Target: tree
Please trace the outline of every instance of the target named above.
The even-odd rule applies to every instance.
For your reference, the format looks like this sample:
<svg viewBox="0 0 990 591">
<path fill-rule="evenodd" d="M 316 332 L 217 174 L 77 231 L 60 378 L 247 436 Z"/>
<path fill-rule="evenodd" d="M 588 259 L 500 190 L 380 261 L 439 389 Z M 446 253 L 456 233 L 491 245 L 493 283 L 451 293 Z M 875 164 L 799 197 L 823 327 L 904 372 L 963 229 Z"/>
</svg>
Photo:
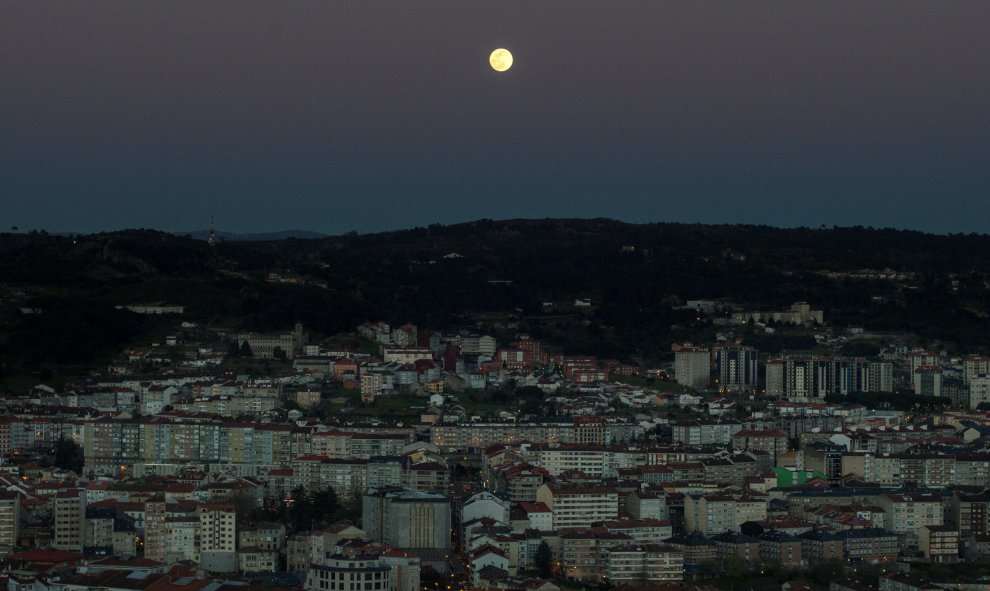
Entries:
<svg viewBox="0 0 990 591">
<path fill-rule="evenodd" d="M 81 474 L 84 464 L 84 456 L 82 448 L 72 440 L 63 438 L 58 441 L 55 448 L 55 458 L 54 463 L 57 467 Z"/>
<path fill-rule="evenodd" d="M 286 360 L 287 356 L 286 352 L 280 347 L 276 346 L 273 350 L 272 354 L 274 359 L 279 360 Z"/>
<path fill-rule="evenodd" d="M 246 340 L 240 345 L 239 352 L 239 357 L 253 357 L 253 352 L 251 347 Z"/>
<path fill-rule="evenodd" d="M 534 558 L 534 562 L 541 578 L 550 578 L 553 568 L 553 555 L 550 546 L 543 540 L 538 548 Z"/>
<path fill-rule="evenodd" d="M 349 497 L 345 497 L 343 501 L 339 503 L 337 510 L 333 517 L 333 522 L 343 522 L 358 523 L 362 515 L 363 494 L 360 488 L 356 488 L 350 492 Z"/>
<path fill-rule="evenodd" d="M 326 489 L 312 493 L 311 497 L 313 508 L 314 518 L 319 521 L 327 521 L 326 526 L 334 518 L 338 511 L 339 507 L 339 502 L 337 493 L 331 486 Z"/>
<path fill-rule="evenodd" d="M 736 555 L 729 556 L 722 565 L 727 576 L 737 578 L 746 575 L 749 571 L 749 565 L 747 561 Z"/>
<path fill-rule="evenodd" d="M 312 528 L 314 517 L 312 500 L 305 488 L 300 486 L 291 490 L 291 504 L 288 509 L 288 514 L 289 520 L 296 532 L 303 531 L 307 531 Z"/>
<path fill-rule="evenodd" d="M 237 526 L 242 527 L 252 522 L 256 508 L 255 498 L 251 493 L 245 492 L 239 492 L 231 496 L 230 501 L 234 507 Z"/>
</svg>

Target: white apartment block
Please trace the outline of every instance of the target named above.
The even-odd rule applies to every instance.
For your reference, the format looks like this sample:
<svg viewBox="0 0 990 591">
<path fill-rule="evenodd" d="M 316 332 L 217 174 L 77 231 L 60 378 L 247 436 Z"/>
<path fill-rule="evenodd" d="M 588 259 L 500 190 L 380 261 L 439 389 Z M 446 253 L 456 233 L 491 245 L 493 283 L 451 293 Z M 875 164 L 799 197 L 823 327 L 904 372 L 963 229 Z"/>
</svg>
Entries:
<svg viewBox="0 0 990 591">
<path fill-rule="evenodd" d="M 610 478 L 617 475 L 615 454 L 610 450 L 599 447 L 584 447 L 572 446 L 551 448 L 539 446 L 525 449 L 523 456 L 530 464 L 547 470 L 552 477 L 568 471 L 577 470 L 592 478 Z"/>
<path fill-rule="evenodd" d="M 371 402 L 383 392 L 385 380 L 383 373 L 373 372 L 368 372 L 361 375 L 361 401 L 367 403 Z"/>
<path fill-rule="evenodd" d="M 686 495 L 684 499 L 684 513 L 685 531 L 689 532 L 696 531 L 706 536 L 710 536 L 726 532 L 732 532 L 737 531 L 736 501 L 731 497 L 723 495 Z"/>
<path fill-rule="evenodd" d="M 971 377 L 968 384 L 969 392 L 969 409 L 977 409 L 980 404 L 985 403 L 990 403 L 990 376 L 981 374 Z"/>
<path fill-rule="evenodd" d="M 569 527 L 590 527 L 592 523 L 603 521 L 615 521 L 618 517 L 618 491 L 612 487 L 560 487 L 544 484 L 537 490 L 537 502 L 542 502 L 551 510 L 553 529 Z"/>
<path fill-rule="evenodd" d="M 199 513 L 200 528 L 199 559 L 200 565 L 206 570 L 222 572 L 231 572 L 237 569 L 236 546 L 236 518 L 233 505 L 228 503 L 215 503 L 201 506 Z"/>
<path fill-rule="evenodd" d="M 707 421 L 687 421 L 674 424 L 671 428 L 673 441 L 676 444 L 696 446 L 707 445 L 731 445 L 733 435 L 742 430 L 742 425 L 739 421 L 729 420 L 722 421 L 714 420 Z"/>
<path fill-rule="evenodd" d="M 908 545 L 913 545 L 917 544 L 920 529 L 925 526 L 938 526 L 943 525 L 943 518 L 942 497 L 936 494 L 926 493 L 890 493 L 879 496 L 878 504 L 884 511 L 884 529 L 894 532 Z"/>
<path fill-rule="evenodd" d="M 200 519 L 193 517 L 174 517 L 165 519 L 165 548 L 164 561 L 170 563 L 187 560 L 192 561 L 198 561 L 197 542 L 199 538 Z"/>
<path fill-rule="evenodd" d="M 966 356 L 963 361 L 963 381 L 965 385 L 970 385 L 973 379 L 980 376 L 990 376 L 990 356 Z"/>
<path fill-rule="evenodd" d="M 711 370 L 711 354 L 707 348 L 695 347 L 684 347 L 675 352 L 675 360 L 674 365 L 675 381 L 679 384 L 698 389 L 704 389 L 709 386 Z"/>
</svg>

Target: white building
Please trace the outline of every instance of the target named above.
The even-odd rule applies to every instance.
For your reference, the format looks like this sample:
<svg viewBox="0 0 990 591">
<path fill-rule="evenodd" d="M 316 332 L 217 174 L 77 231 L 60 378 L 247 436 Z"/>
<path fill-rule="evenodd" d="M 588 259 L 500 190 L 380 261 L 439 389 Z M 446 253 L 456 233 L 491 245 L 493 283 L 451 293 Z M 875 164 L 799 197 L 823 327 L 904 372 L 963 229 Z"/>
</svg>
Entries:
<svg viewBox="0 0 990 591">
<path fill-rule="evenodd" d="M 558 530 L 565 527 L 590 527 L 592 523 L 603 521 L 615 521 L 618 517 L 618 493 L 614 487 L 559 487 L 555 485 L 543 484 L 537 491 L 537 501 L 545 504 L 552 511 L 553 528 Z"/>
<path fill-rule="evenodd" d="M 497 522 L 504 524 L 509 524 L 509 502 L 508 500 L 490 492 L 482 491 L 471 496 L 463 503 L 461 511 L 461 523 L 465 523 L 476 519 L 487 517 Z"/>
<path fill-rule="evenodd" d="M 699 532 L 706 536 L 710 536 L 726 532 L 737 531 L 736 501 L 731 496 L 714 494 L 712 495 L 685 495 L 684 500 L 684 526 L 686 532 Z"/>
<path fill-rule="evenodd" d="M 174 517 L 165 519 L 164 550 L 164 562 L 171 563 L 182 561 L 198 561 L 197 542 L 199 537 L 200 519 L 193 517 Z"/>
<path fill-rule="evenodd" d="M 683 347 L 675 352 L 675 360 L 674 364 L 675 374 L 675 381 L 679 384 L 698 389 L 704 389 L 709 386 L 711 370 L 711 356 L 708 348 L 696 347 Z"/>
<path fill-rule="evenodd" d="M 202 505 L 199 512 L 200 530 L 199 555 L 200 564 L 205 570 L 217 572 L 235 572 L 239 566 L 236 555 L 236 521 L 234 507 L 231 503 L 214 503 Z"/>
<path fill-rule="evenodd" d="M 984 375 L 970 377 L 969 386 L 969 408 L 976 409 L 982 403 L 990 403 L 990 376 Z"/>
<path fill-rule="evenodd" d="M 396 591 L 396 581 L 392 573 L 393 569 L 377 556 L 353 556 L 333 555 L 319 564 L 312 564 L 308 571 L 304 589 L 310 591 Z"/>
</svg>

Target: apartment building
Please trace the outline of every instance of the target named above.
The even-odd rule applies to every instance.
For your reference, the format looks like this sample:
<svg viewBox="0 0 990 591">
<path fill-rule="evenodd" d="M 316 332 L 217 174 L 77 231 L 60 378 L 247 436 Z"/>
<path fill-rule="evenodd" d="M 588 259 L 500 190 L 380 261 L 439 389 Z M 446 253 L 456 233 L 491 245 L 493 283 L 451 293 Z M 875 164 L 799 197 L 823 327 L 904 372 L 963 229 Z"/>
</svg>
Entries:
<svg viewBox="0 0 990 591">
<path fill-rule="evenodd" d="M 960 541 L 959 532 L 955 527 L 947 525 L 926 525 L 919 529 L 918 546 L 923 555 L 932 562 L 955 562 L 959 560 L 960 550 Z"/>
<path fill-rule="evenodd" d="M 638 544 L 652 544 L 659 543 L 673 536 L 673 529 L 670 521 L 655 519 L 623 519 L 625 520 L 609 521 L 603 522 L 600 526 L 610 533 L 623 534 L 627 535 Z"/>
<path fill-rule="evenodd" d="M 743 425 L 739 421 L 731 420 L 699 420 L 697 421 L 686 421 L 676 422 L 671 425 L 672 441 L 676 444 L 691 446 L 716 445 L 730 445 L 733 435 L 743 429 Z"/>
<path fill-rule="evenodd" d="M 937 397 L 942 395 L 942 390 L 943 372 L 941 367 L 937 366 L 921 366 L 914 370 L 912 374 L 912 384 L 915 395 Z"/>
<path fill-rule="evenodd" d="M 173 517 L 165 517 L 164 547 L 165 547 L 163 562 L 198 561 L 199 557 L 199 544 L 200 520 L 197 516 L 187 517 Z M 144 546 L 147 558 L 147 541 Z"/>
<path fill-rule="evenodd" d="M 382 392 L 385 388 L 385 375 L 379 372 L 370 371 L 362 374 L 360 380 L 360 384 L 361 402 L 366 403 L 373 402 Z"/>
<path fill-rule="evenodd" d="M 741 345 L 716 345 L 714 349 L 716 384 L 716 389 L 729 391 L 754 390 L 758 384 L 758 352 L 755 348 Z"/>
<path fill-rule="evenodd" d="M 52 547 L 61 550 L 66 550 L 82 552 L 84 544 L 85 520 L 85 500 L 84 491 L 80 489 L 70 489 L 56 493 L 54 500 L 54 537 Z"/>
<path fill-rule="evenodd" d="M 598 439 L 597 434 L 602 433 L 599 426 L 588 423 L 588 416 L 557 421 L 549 421 L 536 423 L 498 422 L 484 422 L 457 424 L 433 424 L 430 429 L 431 442 L 446 451 L 481 449 L 497 444 L 526 442 L 546 445 L 575 444 L 582 440 L 586 442 L 593 436 Z M 604 424 L 601 444 L 611 444 L 631 441 L 642 434 L 643 428 L 637 424 L 626 422 L 608 422 Z"/>
<path fill-rule="evenodd" d="M 726 532 L 737 531 L 736 500 L 731 496 L 719 494 L 712 494 L 708 495 L 685 495 L 684 500 L 684 527 L 686 532 L 697 532 L 707 537 Z"/>
<path fill-rule="evenodd" d="M 959 536 L 964 539 L 974 535 L 990 535 L 990 492 L 986 491 L 978 493 L 969 493 L 957 490 L 950 499 L 947 520 L 948 524 L 959 531 Z"/>
<path fill-rule="evenodd" d="M 963 358 L 963 383 L 969 385 L 974 378 L 981 376 L 990 376 L 990 356 L 970 355 Z"/>
<path fill-rule="evenodd" d="M 615 521 L 618 517 L 618 491 L 613 487 L 566 487 L 544 484 L 537 491 L 537 502 L 543 503 L 551 510 L 554 530 L 569 527 L 589 527 L 594 523 L 604 521 Z"/>
<path fill-rule="evenodd" d="M 716 560 L 718 549 L 716 542 L 699 533 L 694 532 L 675 535 L 667 540 L 665 543 L 683 552 L 685 572 L 698 573 L 699 566 Z"/>
<path fill-rule="evenodd" d="M 684 557 L 682 552 L 672 546 L 664 544 L 629 544 L 610 548 L 605 551 L 605 577 L 612 585 L 625 584 L 650 584 L 679 582 L 683 580 L 684 570 Z"/>
<path fill-rule="evenodd" d="M 779 530 L 770 530 L 763 533 L 758 537 L 760 546 L 760 557 L 762 561 L 780 565 L 785 568 L 799 568 L 803 562 L 801 553 L 802 543 L 801 539 L 795 536 Z"/>
<path fill-rule="evenodd" d="M 897 534 L 882 528 L 864 528 L 845 530 L 836 534 L 843 539 L 845 557 L 849 560 L 871 563 L 882 563 L 894 561 L 898 555 L 900 544 Z"/>
<path fill-rule="evenodd" d="M 653 519 L 666 521 L 670 519 L 670 512 L 666 500 L 666 494 L 661 491 L 647 490 L 640 490 L 632 492 L 626 496 L 626 510 L 632 519 Z"/>
<path fill-rule="evenodd" d="M 582 529 L 577 531 L 572 531 L 562 534 L 560 538 L 560 565 L 564 576 L 570 580 L 585 581 L 601 581 L 607 568 L 606 555 L 609 548 L 629 544 L 634 541 L 627 535 L 602 531 L 595 529 Z"/>
<path fill-rule="evenodd" d="M 711 376 L 711 353 L 707 348 L 699 347 L 683 347 L 675 351 L 674 371 L 675 381 L 679 384 L 691 387 L 699 390 L 708 388 Z"/>
<path fill-rule="evenodd" d="M 990 403 L 990 375 L 980 375 L 972 377 L 967 386 L 958 389 L 959 393 L 958 397 L 953 398 L 953 405 L 962 406 L 964 402 L 967 407 L 974 410 L 980 408 L 980 405 Z M 943 396 L 951 396 L 947 391 L 950 385 L 946 384 L 943 387 Z"/>
<path fill-rule="evenodd" d="M 145 532 L 144 539 L 144 557 L 154 560 L 164 561 L 168 549 L 166 535 L 166 501 L 164 497 L 157 497 L 146 500 L 145 504 L 144 527 Z"/>
<path fill-rule="evenodd" d="M 616 459 L 615 454 L 612 450 L 600 446 L 578 445 L 564 445 L 553 447 L 541 445 L 524 448 L 523 455 L 526 461 L 535 466 L 545 469 L 550 476 L 557 476 L 565 472 L 574 471 L 579 471 L 591 478 L 608 478 L 616 476 Z"/>
<path fill-rule="evenodd" d="M 411 441 L 410 437 L 402 434 L 386 433 L 359 433 L 334 430 L 313 433 L 311 437 L 311 454 L 334 458 L 368 459 L 375 456 L 400 455 L 404 446 Z"/>
<path fill-rule="evenodd" d="M 488 517 L 499 523 L 505 524 L 509 523 L 509 512 L 511 503 L 504 495 L 496 494 L 486 491 L 481 491 L 471 496 L 463 502 L 460 512 L 460 519 L 462 523 L 481 518 Z"/>
<path fill-rule="evenodd" d="M 84 553 L 94 555 L 113 555 L 113 544 L 114 524 L 116 513 L 116 507 L 95 507 L 87 506 L 85 510 L 85 526 L 83 543 Z"/>
<path fill-rule="evenodd" d="M 451 506 L 448 497 L 438 493 L 384 488 L 366 493 L 362 499 L 362 520 L 363 528 L 371 540 L 388 544 L 396 548 L 417 554 L 423 562 L 442 572 L 446 570 L 451 541 Z"/>
<path fill-rule="evenodd" d="M 20 530 L 20 496 L 18 492 L 3 490 L 0 493 L 0 554 L 4 555 L 12 553 L 17 543 Z"/>
<path fill-rule="evenodd" d="M 761 451 L 768 453 L 774 460 L 788 450 L 788 435 L 783 431 L 776 429 L 742 429 L 732 435 L 732 443 L 734 450 Z"/>
<path fill-rule="evenodd" d="M 232 572 L 237 570 L 238 566 L 236 555 L 236 517 L 233 504 L 227 503 L 213 503 L 200 506 L 199 511 L 199 560 L 201 567 L 208 571 L 219 572 Z"/>
<path fill-rule="evenodd" d="M 547 479 L 550 474 L 544 469 L 527 464 L 515 465 L 498 473 L 498 479 L 501 483 L 500 489 L 504 490 L 512 502 L 535 502 L 537 492 Z"/>
<path fill-rule="evenodd" d="M 885 516 L 884 528 L 896 534 L 908 546 L 917 546 L 920 528 L 927 526 L 943 526 L 943 500 L 940 495 L 931 493 L 909 492 L 889 493 L 880 495 L 877 504 L 884 510 Z"/>
<path fill-rule="evenodd" d="M 709 538 L 716 544 L 716 553 L 718 561 L 723 561 L 732 556 L 738 557 L 750 563 L 755 563 L 759 561 L 760 557 L 760 540 L 740 533 L 730 532 L 725 532 Z"/>
<path fill-rule="evenodd" d="M 354 459 L 335 459 L 319 456 L 308 455 L 295 458 L 290 464 L 292 471 L 289 489 L 300 486 L 309 490 L 319 490 L 328 486 L 333 488 L 340 497 L 349 498 L 370 488 L 386 486 L 400 486 L 403 481 L 403 468 L 402 459 L 395 457 L 385 457 L 368 460 Z"/>
<path fill-rule="evenodd" d="M 868 361 L 862 358 L 831 356 L 801 356 L 793 355 L 767 361 L 766 372 L 766 395 L 783 397 L 793 401 L 809 401 L 822 399 L 830 395 L 847 395 L 852 392 L 861 391 L 893 391 L 893 372 L 891 363 L 884 361 Z"/>
<path fill-rule="evenodd" d="M 844 542 L 842 537 L 837 533 L 823 529 L 816 529 L 797 535 L 801 540 L 801 556 L 810 563 L 843 560 L 844 556 Z"/>
</svg>

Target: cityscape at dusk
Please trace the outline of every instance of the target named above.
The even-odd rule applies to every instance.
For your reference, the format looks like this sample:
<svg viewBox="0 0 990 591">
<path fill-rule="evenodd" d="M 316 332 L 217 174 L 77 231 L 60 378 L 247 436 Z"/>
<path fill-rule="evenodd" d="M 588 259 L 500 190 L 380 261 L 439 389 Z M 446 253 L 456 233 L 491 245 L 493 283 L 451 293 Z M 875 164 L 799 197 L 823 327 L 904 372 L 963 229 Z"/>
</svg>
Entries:
<svg viewBox="0 0 990 591">
<path fill-rule="evenodd" d="M 0 5 L 0 591 L 990 591 L 990 105 L 990 3 L 972 1 L 516 1 L 31 0 Z"/>
</svg>

